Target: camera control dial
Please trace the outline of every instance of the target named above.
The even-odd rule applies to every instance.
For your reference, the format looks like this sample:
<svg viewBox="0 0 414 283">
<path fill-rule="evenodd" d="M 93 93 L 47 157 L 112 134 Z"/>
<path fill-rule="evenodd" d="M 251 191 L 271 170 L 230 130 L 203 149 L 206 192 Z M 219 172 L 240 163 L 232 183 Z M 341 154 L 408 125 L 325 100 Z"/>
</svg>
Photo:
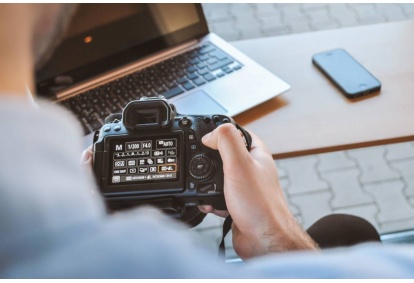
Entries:
<svg viewBox="0 0 414 283">
<path fill-rule="evenodd" d="M 214 162 L 204 154 L 198 154 L 191 159 L 189 169 L 191 176 L 196 179 L 204 179 L 208 177 L 213 173 L 214 169 Z"/>
</svg>

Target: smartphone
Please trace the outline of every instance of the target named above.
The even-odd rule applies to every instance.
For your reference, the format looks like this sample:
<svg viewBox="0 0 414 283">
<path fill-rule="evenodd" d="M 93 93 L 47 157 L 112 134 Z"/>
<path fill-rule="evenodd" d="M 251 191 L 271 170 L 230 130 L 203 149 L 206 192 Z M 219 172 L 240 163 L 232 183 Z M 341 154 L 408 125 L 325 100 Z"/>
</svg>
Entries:
<svg viewBox="0 0 414 283">
<path fill-rule="evenodd" d="M 343 49 L 339 48 L 314 55 L 312 59 L 313 64 L 325 74 L 348 98 L 355 98 L 381 90 L 381 83 L 375 77 L 358 62 L 348 53 Z"/>
</svg>

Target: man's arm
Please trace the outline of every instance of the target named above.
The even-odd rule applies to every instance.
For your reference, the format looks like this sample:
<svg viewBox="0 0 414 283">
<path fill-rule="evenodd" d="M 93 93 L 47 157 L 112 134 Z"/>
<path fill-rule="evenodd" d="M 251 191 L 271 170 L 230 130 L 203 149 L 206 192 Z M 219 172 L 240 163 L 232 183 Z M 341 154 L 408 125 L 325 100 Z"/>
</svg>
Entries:
<svg viewBox="0 0 414 283">
<path fill-rule="evenodd" d="M 241 258 L 248 258 L 269 253 L 294 250 L 316 250 L 317 246 L 297 222 L 289 210 L 282 190 L 279 183 L 276 167 L 271 155 L 266 146 L 256 135 L 252 134 L 253 143 L 250 152 L 247 151 L 238 131 L 232 124 L 224 124 L 203 138 L 203 144 L 219 151 L 223 161 L 224 179 L 224 190 L 227 208 L 233 219 L 233 241 L 234 249 Z M 206 206 L 200 209 L 205 212 L 213 212 L 212 207 Z"/>
</svg>

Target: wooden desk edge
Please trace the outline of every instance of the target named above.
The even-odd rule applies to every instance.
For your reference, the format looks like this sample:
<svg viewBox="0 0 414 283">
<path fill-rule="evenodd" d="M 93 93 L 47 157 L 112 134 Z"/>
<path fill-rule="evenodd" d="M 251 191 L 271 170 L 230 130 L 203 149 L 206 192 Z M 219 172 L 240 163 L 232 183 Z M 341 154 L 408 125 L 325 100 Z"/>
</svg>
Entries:
<svg viewBox="0 0 414 283">
<path fill-rule="evenodd" d="M 390 144 L 406 142 L 414 141 L 414 134 L 409 136 L 396 138 L 365 142 L 359 143 L 342 145 L 338 146 L 328 147 L 308 150 L 274 154 L 272 155 L 273 159 L 283 159 L 288 158 L 305 156 L 307 155 L 320 154 L 338 151 L 355 149 L 367 147 L 386 145 Z"/>
</svg>

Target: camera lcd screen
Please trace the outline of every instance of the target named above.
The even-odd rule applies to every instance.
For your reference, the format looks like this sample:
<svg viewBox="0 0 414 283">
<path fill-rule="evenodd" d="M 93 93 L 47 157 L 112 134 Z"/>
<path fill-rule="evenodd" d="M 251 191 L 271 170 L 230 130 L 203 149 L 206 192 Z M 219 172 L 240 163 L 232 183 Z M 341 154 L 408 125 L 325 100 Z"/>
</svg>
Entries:
<svg viewBox="0 0 414 283">
<path fill-rule="evenodd" d="M 112 166 L 109 166 L 110 170 L 110 178 L 109 182 L 113 185 L 119 184 L 142 183 L 146 183 L 175 181 L 179 180 L 179 135 L 165 135 L 149 137 L 121 139 L 112 140 L 110 144 L 110 156 L 112 156 Z"/>
</svg>

